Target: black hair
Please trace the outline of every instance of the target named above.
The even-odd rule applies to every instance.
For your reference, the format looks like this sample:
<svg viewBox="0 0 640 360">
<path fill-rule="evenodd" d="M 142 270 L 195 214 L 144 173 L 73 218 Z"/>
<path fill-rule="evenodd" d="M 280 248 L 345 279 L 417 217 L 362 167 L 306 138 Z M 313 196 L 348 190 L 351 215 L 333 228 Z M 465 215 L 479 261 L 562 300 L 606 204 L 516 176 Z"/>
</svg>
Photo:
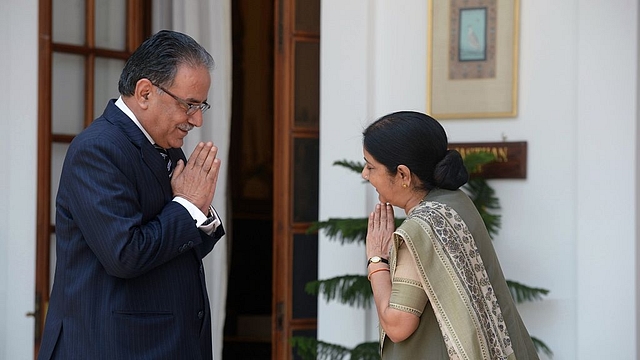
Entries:
<svg viewBox="0 0 640 360">
<path fill-rule="evenodd" d="M 211 71 L 215 65 L 212 57 L 204 48 L 188 35 L 178 32 L 166 30 L 162 30 L 153 35 L 142 43 L 127 60 L 121 74 L 118 85 L 119 91 L 121 95 L 129 96 L 133 95 L 138 81 L 144 78 L 159 86 L 168 87 L 172 85 L 179 65 L 187 65 L 193 67 L 205 67 Z"/>
<path fill-rule="evenodd" d="M 383 116 L 368 126 L 363 133 L 363 148 L 379 162 L 385 166 L 391 175 L 396 175 L 398 165 L 405 165 L 421 180 L 418 186 L 428 191 L 434 188 L 440 188 L 454 190 L 465 184 L 469 180 L 469 175 L 463 163 L 463 159 L 457 150 L 448 150 L 447 136 L 444 129 L 438 121 L 423 113 L 412 111 L 400 111 Z"/>
</svg>

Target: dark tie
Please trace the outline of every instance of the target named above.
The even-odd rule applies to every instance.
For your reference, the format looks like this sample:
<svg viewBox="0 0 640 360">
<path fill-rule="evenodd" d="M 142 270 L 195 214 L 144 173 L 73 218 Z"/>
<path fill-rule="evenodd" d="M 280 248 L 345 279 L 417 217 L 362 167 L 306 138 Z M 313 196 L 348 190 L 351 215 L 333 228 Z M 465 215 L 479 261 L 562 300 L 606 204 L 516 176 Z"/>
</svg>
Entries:
<svg viewBox="0 0 640 360">
<path fill-rule="evenodd" d="M 163 158 L 165 162 L 167 171 L 169 175 L 170 178 L 172 174 L 172 170 L 171 167 L 172 163 L 168 153 L 166 149 L 163 148 L 156 144 L 153 145 Z"/>
</svg>

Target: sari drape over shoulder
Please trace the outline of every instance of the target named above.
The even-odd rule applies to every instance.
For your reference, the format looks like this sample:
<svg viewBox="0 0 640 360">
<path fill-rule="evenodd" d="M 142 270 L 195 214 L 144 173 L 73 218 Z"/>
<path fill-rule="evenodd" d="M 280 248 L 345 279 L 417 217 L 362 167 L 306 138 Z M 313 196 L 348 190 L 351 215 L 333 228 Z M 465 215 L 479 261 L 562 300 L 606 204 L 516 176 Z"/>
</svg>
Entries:
<svg viewBox="0 0 640 360">
<path fill-rule="evenodd" d="M 444 339 L 450 359 L 485 359 L 489 360 L 506 359 L 515 359 L 509 335 L 501 310 L 474 240 L 469 230 L 455 210 L 441 203 L 425 201 L 411 212 L 406 220 L 396 231 L 396 248 L 402 241 L 406 244 L 417 266 L 423 288 L 428 297 Z"/>
<path fill-rule="evenodd" d="M 539 360 L 531 338 L 517 310 L 504 276 L 489 235 L 483 221 L 469 197 L 461 190 L 432 189 L 422 203 L 410 212 L 401 226 L 396 230 L 390 256 L 390 269 L 392 277 L 392 291 L 389 307 L 419 315 L 420 323 L 414 333 L 405 340 L 394 344 L 380 327 L 380 340 L 382 360 L 410 359 L 415 360 L 475 359 Z"/>
</svg>

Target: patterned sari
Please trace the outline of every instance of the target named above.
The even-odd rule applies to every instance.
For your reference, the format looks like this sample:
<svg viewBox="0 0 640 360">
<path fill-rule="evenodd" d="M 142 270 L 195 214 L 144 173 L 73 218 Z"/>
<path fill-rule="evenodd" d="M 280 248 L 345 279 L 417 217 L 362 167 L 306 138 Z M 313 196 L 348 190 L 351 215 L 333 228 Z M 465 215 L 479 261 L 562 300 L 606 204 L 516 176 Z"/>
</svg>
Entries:
<svg viewBox="0 0 640 360">
<path fill-rule="evenodd" d="M 397 255 L 400 247 L 405 245 L 414 261 L 418 271 L 419 283 L 428 298 L 428 304 L 432 309 L 436 319 L 450 359 L 487 360 L 514 360 L 515 356 L 503 314 L 474 239 L 467 226 L 455 210 L 445 204 L 434 201 L 424 201 L 411 211 L 406 220 L 395 232 L 393 253 Z M 391 270 L 393 276 L 397 266 L 397 256 L 391 256 Z M 384 345 L 385 335 L 382 329 L 381 344 Z"/>
</svg>

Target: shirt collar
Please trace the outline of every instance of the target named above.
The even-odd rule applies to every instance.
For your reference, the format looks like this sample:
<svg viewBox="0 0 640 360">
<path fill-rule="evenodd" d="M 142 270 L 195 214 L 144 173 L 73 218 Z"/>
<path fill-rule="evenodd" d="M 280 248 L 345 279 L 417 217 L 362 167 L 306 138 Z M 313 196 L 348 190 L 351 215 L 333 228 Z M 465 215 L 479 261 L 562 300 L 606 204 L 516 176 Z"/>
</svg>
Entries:
<svg viewBox="0 0 640 360">
<path fill-rule="evenodd" d="M 151 144 L 155 144 L 155 142 L 149 134 L 144 128 L 136 117 L 127 105 L 123 101 L 121 96 L 116 100 L 115 105 L 129 117 L 136 125 L 150 142 Z"/>
</svg>

